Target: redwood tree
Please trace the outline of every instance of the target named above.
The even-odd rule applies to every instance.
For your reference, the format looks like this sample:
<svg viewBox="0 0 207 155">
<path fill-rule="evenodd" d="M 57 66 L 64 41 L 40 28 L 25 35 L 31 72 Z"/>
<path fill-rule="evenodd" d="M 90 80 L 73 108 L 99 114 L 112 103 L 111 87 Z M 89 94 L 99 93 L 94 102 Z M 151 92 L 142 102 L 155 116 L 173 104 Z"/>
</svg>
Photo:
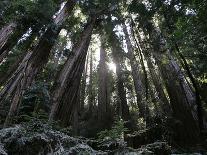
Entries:
<svg viewBox="0 0 207 155">
<path fill-rule="evenodd" d="M 93 28 L 96 23 L 97 16 L 96 15 L 89 19 L 89 20 L 85 27 L 79 40 L 75 45 L 72 52 L 73 53 L 72 57 L 69 57 L 61 71 L 58 76 L 55 82 L 54 87 L 52 94 L 52 98 L 51 103 L 52 103 L 52 107 L 49 119 L 51 121 L 55 119 L 61 121 L 61 124 L 65 126 L 72 122 L 71 121 L 71 120 L 74 109 L 74 107 L 77 103 L 78 97 L 81 77 L 84 69 L 87 52 L 91 37 Z"/>
<path fill-rule="evenodd" d="M 57 38 L 62 27 L 61 27 L 66 19 L 72 11 L 76 3 L 75 0 L 68 0 L 64 7 L 63 8 L 60 12 L 62 18 L 60 18 L 58 14 L 54 21 L 54 22 L 50 27 L 49 25 L 46 31 L 41 38 L 38 44 L 34 49 L 33 51 L 28 51 L 28 52 L 23 61 L 7 83 L 3 89 L 0 94 L 0 100 L 8 99 L 9 98 L 7 97 L 12 97 L 10 109 L 4 125 L 5 126 L 6 126 L 10 123 L 12 118 L 15 114 L 16 113 L 23 94 L 26 88 L 28 88 L 32 83 L 35 77 L 42 69 L 46 63 L 47 63 L 50 52 Z M 15 94 L 13 95 L 11 96 L 11 94 Z"/>
</svg>

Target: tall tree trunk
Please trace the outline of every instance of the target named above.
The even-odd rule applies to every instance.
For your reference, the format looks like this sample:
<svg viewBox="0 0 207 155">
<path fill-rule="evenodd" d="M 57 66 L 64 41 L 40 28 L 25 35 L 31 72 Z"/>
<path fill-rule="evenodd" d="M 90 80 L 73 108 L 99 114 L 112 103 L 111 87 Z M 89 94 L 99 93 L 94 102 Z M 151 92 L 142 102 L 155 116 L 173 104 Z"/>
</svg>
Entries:
<svg viewBox="0 0 207 155">
<path fill-rule="evenodd" d="M 44 25 L 41 24 L 36 21 L 31 20 L 29 19 L 25 19 L 24 17 L 14 22 L 12 22 L 3 28 L 2 29 L 0 32 L 0 64 L 8 54 L 11 49 L 15 46 L 24 34 L 28 33 L 30 29 L 34 32 L 37 33 Z M 65 18 L 66 15 L 67 17 L 66 7 L 63 8 L 66 10 L 62 10 L 60 13 L 62 14 L 58 14 L 54 21 L 55 24 L 58 25 L 62 22 L 60 21 Z M 67 3 L 65 4 L 69 5 L 71 4 Z M 59 4 L 62 3 L 60 0 Z M 59 17 L 62 16 L 61 18 Z M 22 24 L 23 23 L 25 24 Z"/>
<path fill-rule="evenodd" d="M 6 81 L 7 81 L 10 76 L 11 78 L 11 76 L 18 67 L 19 65 L 22 61 L 25 55 L 23 52 L 22 54 L 16 57 L 16 61 L 12 64 L 10 65 L 8 71 L 7 69 L 6 73 L 1 73 L 0 76 L 0 86 L 3 86 Z"/>
<path fill-rule="evenodd" d="M 166 115 L 170 115 L 171 113 L 171 109 L 169 103 L 169 102 L 165 93 L 164 90 L 162 82 L 159 76 L 157 75 L 156 70 L 156 69 L 153 64 L 151 59 L 149 58 L 151 57 L 145 57 L 147 58 L 146 61 L 147 59 L 147 64 L 149 68 L 150 73 L 153 83 L 158 94 L 159 99 L 161 102 L 162 112 Z"/>
<path fill-rule="evenodd" d="M 107 56 L 106 52 L 104 48 L 104 41 L 102 37 L 101 39 L 100 55 L 99 68 L 98 85 L 98 115 L 99 121 L 102 121 L 107 119 L 107 114 L 109 111 L 109 105 L 108 100 L 109 102 L 108 89 L 108 74 L 106 60 L 106 56 Z"/>
<path fill-rule="evenodd" d="M 129 59 L 132 72 L 132 74 L 135 90 L 137 99 L 137 103 L 139 110 L 140 117 L 146 118 L 145 117 L 145 110 L 146 104 L 143 98 L 144 98 L 144 89 L 142 81 L 141 74 L 140 76 L 141 71 L 140 67 L 137 65 L 136 60 L 136 59 L 130 39 L 125 22 L 123 25 L 123 31 L 125 35 L 125 37 L 128 53 L 128 57 Z"/>
<path fill-rule="evenodd" d="M 91 51 L 90 54 L 90 63 L 89 67 L 90 65 L 89 73 L 90 71 L 89 75 L 89 79 L 88 94 L 88 103 L 89 109 L 88 109 L 90 114 L 92 114 L 92 112 L 94 100 L 93 85 L 93 51 Z"/>
<path fill-rule="evenodd" d="M 162 75 L 169 95 L 173 112 L 174 117 L 182 123 L 180 124 L 176 124 L 178 125 L 176 130 L 179 135 L 177 136 L 181 139 L 180 140 L 176 139 L 179 141 L 183 144 L 191 144 L 196 143 L 199 139 L 198 117 L 196 112 L 195 111 L 195 102 L 193 94 L 191 90 L 184 79 L 184 77 L 181 71 L 181 70 L 175 61 L 174 61 L 172 56 L 170 55 L 169 50 L 166 49 L 165 45 L 165 41 L 158 30 L 155 29 L 151 31 L 148 30 L 151 39 L 153 43 L 154 52 L 153 54 L 155 58 Z"/>
<path fill-rule="evenodd" d="M 14 22 L 12 22 L 2 28 L 0 31 L 0 49 L 5 45 L 9 38 L 14 32 L 16 27 L 17 27 L 17 24 Z M 0 54 L 2 54 L 1 52 Z"/>
<path fill-rule="evenodd" d="M 196 80 L 191 72 L 190 68 L 187 61 L 186 60 L 184 56 L 180 50 L 180 49 L 176 41 L 173 36 L 170 38 L 172 42 L 174 45 L 176 51 L 177 51 L 179 58 L 180 56 L 182 66 L 185 70 L 191 82 L 195 92 L 195 96 L 196 102 L 195 102 L 197 106 L 197 110 L 199 122 L 199 126 L 201 133 L 204 128 L 203 111 L 203 110 L 200 94 L 198 85 Z M 173 32 L 172 27 L 169 22 L 168 15 L 167 17 L 168 12 L 164 13 L 164 18 L 166 22 L 167 27 L 169 32 L 168 33 L 172 34 Z"/>
<path fill-rule="evenodd" d="M 195 95 L 196 99 L 197 110 L 199 122 L 199 126 L 201 133 L 203 129 L 204 131 L 204 126 L 203 113 L 203 109 L 200 95 L 199 88 L 197 82 L 194 77 L 190 70 L 189 66 L 185 58 L 180 51 L 180 50 L 176 42 L 174 41 L 175 46 L 178 53 L 178 54 L 182 60 L 183 62 L 183 66 L 186 71 L 188 76 L 190 79 L 192 84 L 195 91 Z"/>
<path fill-rule="evenodd" d="M 78 104 L 74 105 L 73 118 L 73 125 L 72 123 L 73 127 L 73 135 L 77 136 L 79 133 L 79 118 L 78 113 L 80 105 L 79 106 L 80 102 L 80 98 L 78 97 L 77 98 L 77 103 Z M 79 96 L 80 96 L 80 90 L 79 88 L 78 95 Z"/>
<path fill-rule="evenodd" d="M 18 23 L 12 22 L 14 23 L 11 23 L 3 28 L 0 32 L 0 63 L 2 62 L 4 58 L 8 55 L 9 51 L 16 45 L 18 41 L 23 35 L 24 34 L 26 33 L 29 28 L 29 26 L 27 25 L 23 27 L 20 27 Z"/>
<path fill-rule="evenodd" d="M 16 59 L 14 63 L 10 65 L 8 70 L 7 70 L 5 74 L 4 72 L 0 74 L 0 85 L 3 86 L 3 84 L 7 81 L 10 76 L 11 78 L 12 73 L 15 72 L 19 65 L 22 61 L 25 55 L 26 55 L 24 52 L 20 54 L 21 55 L 16 56 Z M 29 49 L 36 35 L 37 34 L 32 34 L 26 39 L 28 40 L 26 40 L 19 45 L 21 46 L 17 48 L 24 51 Z"/>
<path fill-rule="evenodd" d="M 29 52 L 28 53 L 25 58 L 25 61 L 20 66 L 17 70 L 14 75 L 13 74 L 14 79 L 11 79 L 5 87 L 7 90 L 8 88 L 11 93 L 15 90 L 14 96 L 12 99 L 10 109 L 4 125 L 5 127 L 10 124 L 12 118 L 15 114 L 16 113 L 19 106 L 20 101 L 25 90 L 27 88 L 31 85 L 34 79 L 38 72 L 40 72 L 46 63 L 47 63 L 50 52 L 58 36 L 61 29 L 61 27 L 66 19 L 67 16 L 71 13 L 75 5 L 75 0 L 68 0 L 66 4 L 60 13 L 64 12 L 66 15 L 64 16 L 65 18 L 61 18 L 61 22 L 60 20 L 57 25 L 56 23 L 57 23 L 56 19 L 53 25 L 49 27 L 41 38 L 38 44 L 33 51 Z M 5 93 L 4 89 L 0 94 L 1 100 L 3 99 L 1 98 L 8 98 L 8 95 L 11 95 L 6 92 L 6 97 L 1 95 Z M 11 85 L 9 84 L 12 83 Z"/>
<path fill-rule="evenodd" d="M 80 111 L 82 112 L 84 110 L 85 102 L 86 86 L 87 75 L 88 69 L 88 62 L 89 56 L 87 55 L 85 67 L 81 82 L 81 87 L 80 94 L 81 92 L 80 98 L 81 96 L 80 101 Z"/>
<path fill-rule="evenodd" d="M 126 97 L 126 93 L 124 85 L 124 78 L 122 69 L 122 65 L 121 54 L 120 54 L 122 50 L 120 46 L 119 40 L 116 37 L 116 35 L 112 28 L 114 28 L 112 23 L 109 23 L 110 27 L 109 38 L 110 36 L 110 42 L 112 50 L 112 53 L 113 61 L 116 65 L 117 84 L 118 98 L 118 112 L 121 117 L 126 121 L 128 121 L 130 118 L 129 107 L 127 103 Z"/>
<path fill-rule="evenodd" d="M 143 53 L 145 58 L 146 58 L 147 64 L 153 83 L 158 94 L 159 100 L 161 101 L 161 105 L 162 111 L 165 115 L 171 115 L 171 109 L 169 103 L 169 102 L 166 95 L 164 91 L 163 85 L 161 80 L 162 80 L 156 72 L 156 69 L 152 62 L 151 55 L 148 48 L 146 51 L 146 47 L 142 42 L 139 32 L 136 31 L 137 36 L 138 40 L 136 39 L 134 29 L 132 29 L 135 42 L 139 50 L 139 51 Z"/>
<path fill-rule="evenodd" d="M 84 30 L 79 41 L 75 46 L 73 50 L 73 57 L 68 58 L 68 59 L 65 64 L 58 76 L 54 85 L 54 89 L 52 95 L 52 107 L 49 119 L 51 121 L 55 119 L 60 120 L 62 125 L 66 126 L 70 123 L 71 115 L 75 104 L 77 104 L 78 90 L 80 83 L 82 73 L 84 69 L 85 61 L 90 40 L 92 32 L 94 26 L 96 21 L 96 16 L 89 21 Z"/>
<path fill-rule="evenodd" d="M 127 103 L 126 97 L 126 93 L 124 85 L 123 72 L 121 68 L 122 68 L 120 63 L 117 62 L 120 62 L 119 58 L 115 58 L 115 57 L 114 55 L 113 58 L 116 65 L 117 82 L 117 88 L 119 100 L 118 102 L 120 102 L 119 107 L 119 109 L 118 109 L 121 114 L 122 118 L 126 121 L 129 120 L 130 116 L 129 111 L 129 107 Z"/>
</svg>

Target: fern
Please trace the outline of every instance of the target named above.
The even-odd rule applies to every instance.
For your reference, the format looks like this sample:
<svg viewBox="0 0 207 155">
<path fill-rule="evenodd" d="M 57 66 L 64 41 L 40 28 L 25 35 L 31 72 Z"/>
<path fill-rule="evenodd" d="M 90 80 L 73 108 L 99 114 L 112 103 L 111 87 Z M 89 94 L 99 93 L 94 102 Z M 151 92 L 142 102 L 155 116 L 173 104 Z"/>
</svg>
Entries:
<svg viewBox="0 0 207 155">
<path fill-rule="evenodd" d="M 115 122 L 113 127 L 111 128 L 113 129 L 107 130 L 107 129 L 102 131 L 98 133 L 98 141 L 101 141 L 105 139 L 113 139 L 111 140 L 119 139 L 123 139 L 123 135 L 125 131 L 126 132 L 128 131 L 127 127 L 126 129 L 124 125 L 125 123 L 126 122 L 121 119 L 117 119 Z"/>
</svg>

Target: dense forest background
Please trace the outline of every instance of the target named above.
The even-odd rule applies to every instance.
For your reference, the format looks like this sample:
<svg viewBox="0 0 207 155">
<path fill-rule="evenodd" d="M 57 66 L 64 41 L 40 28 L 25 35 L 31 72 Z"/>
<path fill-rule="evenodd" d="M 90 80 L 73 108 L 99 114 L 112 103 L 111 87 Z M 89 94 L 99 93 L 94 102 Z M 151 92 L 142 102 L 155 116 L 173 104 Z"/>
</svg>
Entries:
<svg viewBox="0 0 207 155">
<path fill-rule="evenodd" d="M 207 20 L 207 0 L 90 0 L 0 0 L 0 130 L 0 154 L 82 154 L 105 154 L 126 154 L 132 152 L 139 154 L 144 154 L 143 150 L 159 155 L 172 153 L 197 152 L 204 155 L 207 148 Z M 65 143 L 63 133 L 67 139 L 67 146 Z M 100 150 L 103 152 L 94 152 L 96 150 Z M 76 149 L 71 150 L 75 145 Z M 71 141 L 75 141 L 73 146 Z"/>
</svg>

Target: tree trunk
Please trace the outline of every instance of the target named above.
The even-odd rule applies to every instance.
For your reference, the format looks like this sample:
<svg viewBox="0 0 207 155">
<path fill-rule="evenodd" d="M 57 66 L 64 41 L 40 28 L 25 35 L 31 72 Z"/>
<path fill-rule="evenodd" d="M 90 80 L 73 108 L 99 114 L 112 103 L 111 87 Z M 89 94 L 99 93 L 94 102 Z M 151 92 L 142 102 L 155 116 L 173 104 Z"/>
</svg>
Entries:
<svg viewBox="0 0 207 155">
<path fill-rule="evenodd" d="M 82 73 L 84 69 L 85 61 L 90 40 L 92 32 L 96 19 L 96 17 L 91 19 L 86 26 L 83 32 L 79 41 L 75 46 L 73 50 L 73 57 L 68 58 L 68 59 L 65 64 L 58 76 L 54 85 L 54 89 L 52 95 L 52 107 L 49 119 L 51 121 L 55 119 L 60 120 L 62 125 L 66 126 L 70 123 L 71 115 L 74 105 L 77 104 L 78 90 L 80 83 Z"/>
<path fill-rule="evenodd" d="M 7 81 L 10 76 L 11 78 L 12 73 L 15 72 L 19 65 L 22 61 L 25 55 L 26 55 L 24 52 L 20 54 L 21 55 L 16 56 L 16 61 L 12 64 L 9 66 L 9 70 L 7 70 L 4 74 L 4 72 L 0 74 L 0 85 L 3 86 L 6 81 Z M 22 43 L 21 44 L 19 48 L 17 49 L 24 50 L 28 50 L 30 47 L 36 35 L 37 34 L 30 34 L 32 35 L 28 37 L 27 40 L 26 40 Z"/>
<path fill-rule="evenodd" d="M 87 77 L 88 65 L 88 61 L 89 57 L 87 55 L 86 62 L 84 72 L 82 78 L 81 87 L 80 94 L 81 92 L 80 98 L 81 96 L 80 101 L 80 111 L 83 112 L 85 104 L 85 100 L 86 88 L 86 81 Z"/>
<path fill-rule="evenodd" d="M 186 145 L 196 143 L 199 139 L 198 117 L 196 112 L 195 111 L 195 98 L 188 85 L 184 79 L 184 77 L 179 67 L 172 57 L 169 53 L 169 51 L 165 48 L 165 44 L 164 39 L 158 31 L 154 29 L 153 31 L 149 31 L 150 37 L 153 43 L 154 52 L 153 54 L 160 70 L 166 86 L 170 99 L 174 117 L 182 123 L 178 124 L 176 125 L 178 125 L 176 130 L 178 134 L 177 138 L 179 138 L 176 140 Z"/>
<path fill-rule="evenodd" d="M 124 85 L 123 74 L 123 72 L 121 68 L 121 64 L 117 63 L 118 62 L 121 60 L 117 60 L 120 58 L 116 59 L 118 58 L 113 58 L 116 65 L 117 82 L 117 86 L 119 101 L 120 102 L 119 107 L 121 109 L 118 109 L 121 114 L 122 117 L 125 121 L 129 120 L 130 116 L 129 111 L 129 107 L 127 103 L 126 97 L 126 93 Z"/>
<path fill-rule="evenodd" d="M 77 98 L 77 103 L 78 104 L 74 105 L 73 118 L 73 135 L 77 136 L 79 133 L 79 118 L 78 113 L 79 109 L 80 105 L 79 107 L 80 102 L 80 98 L 78 97 Z M 80 95 L 80 88 L 78 92 L 79 94 L 78 96 L 80 96 Z"/>
<path fill-rule="evenodd" d="M 17 27 L 17 24 L 13 22 L 10 23 L 2 28 L 0 31 L 0 49 L 5 45 L 9 38 L 14 32 L 16 27 Z M 1 55 L 2 53 L 3 52 L 0 53 Z"/>
<path fill-rule="evenodd" d="M 128 57 L 130 61 L 130 65 L 131 67 L 133 80 L 136 94 L 137 99 L 137 103 L 139 110 L 139 116 L 145 118 L 145 107 L 146 107 L 144 99 L 143 101 L 144 95 L 144 89 L 141 76 L 140 77 L 141 70 L 139 66 L 137 65 L 135 55 L 133 49 L 133 47 L 130 40 L 126 25 L 125 26 L 125 22 L 123 25 L 123 31 L 125 35 L 125 37 L 128 53 Z"/>
<path fill-rule="evenodd" d="M 203 110 L 200 94 L 199 87 L 196 80 L 190 70 L 190 68 L 187 61 L 186 60 L 184 56 L 180 50 L 180 49 L 176 41 L 173 36 L 170 38 L 172 42 L 174 45 L 176 52 L 177 50 L 178 56 L 179 56 L 181 60 L 180 59 L 182 67 L 184 68 L 191 82 L 195 92 L 195 98 L 196 102 L 195 102 L 197 106 L 197 112 L 199 124 L 200 131 L 204 130 L 204 125 L 203 114 Z M 168 33 L 172 34 L 173 32 L 172 25 L 174 24 L 170 24 L 169 16 L 167 15 L 170 15 L 170 12 L 164 12 L 164 14 L 163 15 L 166 22 L 166 25 L 168 29 L 168 30 L 167 34 Z M 172 10 L 172 7 L 171 8 Z"/>
<path fill-rule="evenodd" d="M 195 95 L 195 101 L 197 109 L 197 112 L 199 124 L 200 131 L 204 130 L 204 125 L 203 114 L 203 110 L 200 94 L 198 85 L 196 80 L 190 70 L 190 68 L 187 61 L 186 60 L 184 56 L 180 50 L 180 49 L 177 43 L 173 37 L 171 39 L 173 44 L 174 44 L 176 52 L 177 50 L 178 56 L 179 56 L 181 60 L 180 59 L 182 67 L 184 68 L 191 82 L 194 89 Z M 172 32 L 172 31 L 169 25 L 167 18 L 165 16 L 165 19 L 167 23 L 167 25 L 170 31 Z"/>
<path fill-rule="evenodd" d="M 113 27 L 112 23 L 108 23 L 110 24 L 110 30 L 109 34 L 110 42 L 112 50 L 112 53 L 113 61 L 116 65 L 117 85 L 118 97 L 118 114 L 126 121 L 128 121 L 130 118 L 129 108 L 127 102 L 126 97 L 126 93 L 124 85 L 124 78 L 122 69 L 122 65 L 121 54 L 120 54 L 122 50 L 120 46 L 119 41 L 116 37 L 116 35 L 114 31 L 113 30 L 114 27 Z"/>
<path fill-rule="evenodd" d="M 149 49 L 147 49 L 145 43 L 144 45 L 141 39 L 140 35 L 138 31 L 134 30 L 134 26 L 135 24 L 132 18 L 132 20 L 132 33 L 137 47 L 140 52 L 143 53 L 144 56 L 147 62 L 147 64 L 152 80 L 152 81 L 154 85 L 159 98 L 160 104 L 161 102 L 161 107 L 162 111 L 165 115 L 169 115 L 170 116 L 172 112 L 169 102 L 166 95 L 164 91 L 162 80 L 156 72 L 156 68 L 154 66 L 152 62 L 151 55 L 149 51 Z M 135 35 L 136 32 L 136 37 Z"/>
<path fill-rule="evenodd" d="M 197 110 L 199 122 L 199 126 L 201 133 L 203 129 L 204 131 L 204 125 L 203 114 L 203 110 L 200 94 L 197 82 L 194 77 L 190 70 L 190 69 L 187 62 L 185 58 L 180 51 L 180 50 L 176 42 L 174 41 L 176 43 L 174 43 L 179 56 L 180 56 L 180 57 L 183 62 L 183 68 L 186 70 L 187 74 L 191 81 L 194 89 L 195 90 L 195 94 L 196 100 Z"/>
<path fill-rule="evenodd" d="M 89 73 L 90 71 L 89 75 L 89 79 L 88 94 L 88 109 L 90 114 L 92 114 L 94 100 L 93 85 L 93 51 L 91 51 L 90 54 L 90 68 Z"/>
<path fill-rule="evenodd" d="M 0 36 L 1 40 L 0 38 L 0 63 L 2 62 L 4 58 L 8 55 L 9 51 L 16 45 L 18 41 L 23 35 L 24 34 L 26 33 L 29 27 L 30 26 L 19 27 L 17 23 L 10 23 L 9 25 L 4 27 L 0 32 L 1 33 Z"/>
<path fill-rule="evenodd" d="M 100 56 L 99 66 L 98 79 L 99 83 L 98 81 L 98 117 L 99 121 L 101 121 L 106 120 L 107 116 L 107 114 L 109 111 L 109 105 L 108 100 L 109 102 L 108 89 L 108 74 L 106 60 L 106 52 L 104 48 L 104 41 L 102 37 L 101 39 Z"/>
<path fill-rule="evenodd" d="M 138 42 L 135 37 L 135 40 L 140 51 L 143 49 L 144 49 L 142 53 L 143 53 L 146 59 L 148 68 L 149 68 L 149 70 L 153 83 L 158 94 L 159 99 L 161 103 L 162 112 L 166 115 L 170 116 L 172 112 L 171 113 L 171 109 L 169 103 L 169 102 L 165 93 L 164 90 L 163 86 L 165 85 L 162 84 L 162 80 L 159 76 L 157 72 L 156 74 L 156 69 L 153 63 L 152 64 L 151 53 L 150 53 L 148 48 L 147 50 L 144 44 L 143 45 L 139 34 L 139 33 L 137 31 Z"/>
<path fill-rule="evenodd" d="M 16 57 L 16 61 L 12 64 L 10 65 L 8 70 L 4 73 L 4 72 L 0 74 L 0 86 L 3 86 L 6 81 L 7 81 L 10 76 L 11 78 L 11 76 L 18 67 L 19 65 L 22 61 L 25 55 L 26 54 L 21 54 L 21 55 Z"/>
<path fill-rule="evenodd" d="M 159 100 L 161 101 L 161 105 L 162 111 L 165 115 L 170 115 L 171 113 L 171 109 L 169 103 L 169 102 L 166 95 L 164 91 L 162 82 L 159 76 L 157 75 L 156 70 L 156 69 L 152 63 L 152 59 L 151 61 L 150 57 L 146 57 L 148 67 L 149 67 L 150 74 L 154 85 L 156 90 L 158 94 Z"/>
<path fill-rule="evenodd" d="M 9 112 L 4 125 L 6 127 L 10 123 L 12 118 L 15 114 L 16 113 L 19 106 L 20 101 L 24 92 L 32 83 L 34 79 L 38 72 L 40 72 L 46 63 L 47 63 L 50 52 L 59 34 L 62 25 L 66 19 L 65 18 L 61 20 L 63 21 L 59 21 L 58 26 L 57 24 L 53 24 L 53 26 L 48 27 L 48 28 L 40 40 L 38 45 L 36 46 L 34 50 L 30 52 L 26 55 L 24 63 L 20 65 L 19 69 L 17 69 L 16 74 L 13 75 L 14 79 L 11 81 L 6 84 L 5 88 L 10 90 L 8 91 L 12 93 L 15 89 L 14 97 L 12 98 L 11 105 Z M 67 17 L 72 10 L 75 5 L 75 1 L 71 0 L 69 0 L 62 10 L 66 13 L 65 17 Z M 0 99 L 4 98 L 8 98 L 8 95 L 11 95 L 6 92 L 7 93 L 6 97 L 5 97 L 1 95 L 5 93 L 5 91 L 4 91 L 0 93 Z M 67 7 L 67 12 L 65 11 L 65 7 Z M 11 91 L 11 88 L 15 88 L 13 89 Z M 67 4 L 71 4 L 68 6 Z M 12 85 L 9 84 L 12 83 Z"/>
</svg>

